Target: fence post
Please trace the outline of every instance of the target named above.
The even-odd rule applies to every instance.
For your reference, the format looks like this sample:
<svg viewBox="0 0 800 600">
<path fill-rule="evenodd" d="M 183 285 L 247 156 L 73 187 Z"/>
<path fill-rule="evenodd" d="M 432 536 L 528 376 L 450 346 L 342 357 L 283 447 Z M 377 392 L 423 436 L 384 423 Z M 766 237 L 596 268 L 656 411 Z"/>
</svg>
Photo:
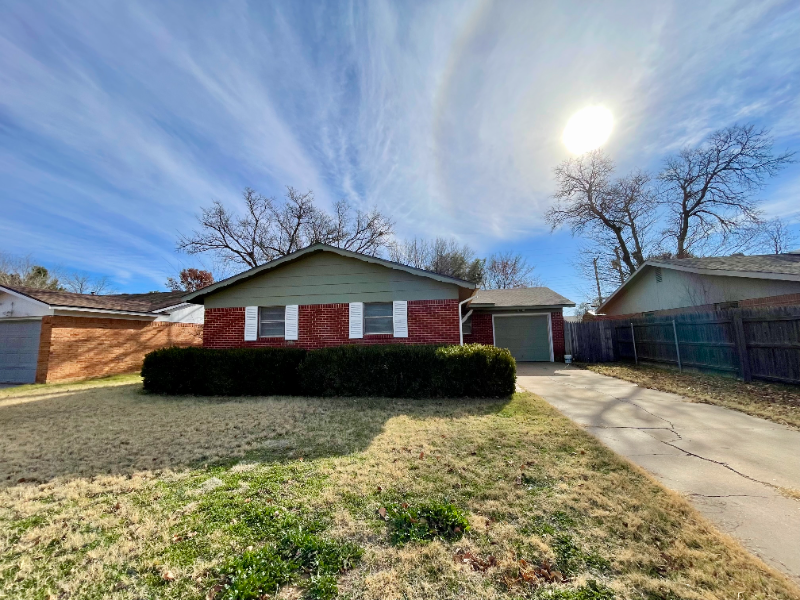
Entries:
<svg viewBox="0 0 800 600">
<path fill-rule="evenodd" d="M 674 336 L 676 350 L 678 366 L 679 366 L 679 371 L 682 372 L 682 368 L 680 352 L 678 338 L 677 334 L 676 321 L 673 319 L 672 321 Z"/>
<path fill-rule="evenodd" d="M 752 377 L 746 341 L 741 314 L 737 311 L 732 317 L 732 321 L 734 336 L 734 340 L 739 361 L 739 373 L 743 380 L 747 382 L 752 381 Z"/>
<path fill-rule="evenodd" d="M 632 338 L 632 342 L 634 354 L 635 362 L 637 366 L 638 364 L 638 356 L 636 348 L 636 343 L 635 339 L 634 326 L 632 322 L 630 323 Z"/>
</svg>

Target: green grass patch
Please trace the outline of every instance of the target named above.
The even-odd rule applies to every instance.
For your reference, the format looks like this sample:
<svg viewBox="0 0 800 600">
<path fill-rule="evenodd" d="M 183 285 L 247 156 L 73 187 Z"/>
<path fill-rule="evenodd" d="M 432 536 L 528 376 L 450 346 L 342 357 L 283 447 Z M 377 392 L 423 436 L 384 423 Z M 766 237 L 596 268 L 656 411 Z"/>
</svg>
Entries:
<svg viewBox="0 0 800 600">
<path fill-rule="evenodd" d="M 401 545 L 411 542 L 422 542 L 439 539 L 451 542 L 461 539 L 470 526 L 465 514 L 457 507 L 450 503 L 434 501 L 413 506 L 406 503 L 391 505 L 385 509 L 385 516 L 390 530 L 389 537 L 392 544 Z"/>
</svg>

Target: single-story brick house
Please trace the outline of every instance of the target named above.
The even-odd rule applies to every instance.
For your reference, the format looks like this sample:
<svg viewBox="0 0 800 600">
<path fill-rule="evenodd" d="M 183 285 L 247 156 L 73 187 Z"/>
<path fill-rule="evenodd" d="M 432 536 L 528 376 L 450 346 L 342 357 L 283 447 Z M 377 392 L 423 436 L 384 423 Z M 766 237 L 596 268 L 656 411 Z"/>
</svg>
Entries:
<svg viewBox="0 0 800 600">
<path fill-rule="evenodd" d="M 518 360 L 563 360 L 563 307 L 575 304 L 546 288 L 478 291 L 473 283 L 323 244 L 316 244 L 184 296 L 185 302 L 203 304 L 205 308 L 203 347 L 215 348 L 296 346 L 310 349 L 349 344 L 452 344 L 478 342 L 508 347 Z"/>
<path fill-rule="evenodd" d="M 0 383 L 44 383 L 82 379 L 138 371 L 145 353 L 155 349 L 173 345 L 202 345 L 203 308 L 183 301 L 184 292 L 106 295 L 80 294 L 18 287 L 0 286 Z"/>
</svg>

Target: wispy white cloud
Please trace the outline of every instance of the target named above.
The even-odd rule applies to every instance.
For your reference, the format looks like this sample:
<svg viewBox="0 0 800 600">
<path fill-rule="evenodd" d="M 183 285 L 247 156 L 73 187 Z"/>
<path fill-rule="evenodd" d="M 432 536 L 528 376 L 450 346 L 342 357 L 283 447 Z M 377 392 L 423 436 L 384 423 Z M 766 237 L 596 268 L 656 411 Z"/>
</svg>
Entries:
<svg viewBox="0 0 800 600">
<path fill-rule="evenodd" d="M 285 184 L 313 190 L 324 204 L 345 196 L 362 207 L 376 205 L 394 216 L 404 235 L 453 235 L 487 252 L 498 245 L 527 243 L 531 252 L 568 253 L 562 238 L 544 238 L 543 214 L 550 202 L 553 166 L 568 155 L 559 138 L 569 116 L 588 104 L 605 104 L 618 119 L 608 148 L 623 169 L 639 166 L 656 168 L 666 153 L 698 141 L 711 130 L 745 119 L 772 128 L 780 146 L 800 147 L 800 5 L 789 1 L 626 3 L 448 1 L 415 4 L 378 0 L 348 3 L 119 3 L 51 2 L 46 12 L 23 0 L 0 7 L 0 188 L 0 249 L 41 254 L 44 259 L 112 272 L 132 285 L 157 285 L 182 261 L 173 252 L 175 233 L 192 227 L 194 214 L 215 197 L 236 203 L 244 185 L 278 196 Z M 764 194 L 770 213 L 791 213 L 800 173 L 794 168 Z"/>
</svg>

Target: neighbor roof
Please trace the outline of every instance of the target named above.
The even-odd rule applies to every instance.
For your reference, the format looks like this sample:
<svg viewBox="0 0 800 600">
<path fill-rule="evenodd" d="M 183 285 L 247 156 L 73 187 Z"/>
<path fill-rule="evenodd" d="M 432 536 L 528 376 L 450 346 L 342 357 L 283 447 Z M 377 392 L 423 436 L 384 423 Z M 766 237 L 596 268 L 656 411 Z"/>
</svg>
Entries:
<svg viewBox="0 0 800 600">
<path fill-rule="evenodd" d="M 0 286 L 0 289 L 7 289 L 15 292 L 53 307 L 78 308 L 144 313 L 152 312 L 182 303 L 183 291 L 173 292 L 157 292 L 138 294 L 123 294 L 103 295 L 81 294 L 62 291 L 43 290 L 19 286 Z"/>
<path fill-rule="evenodd" d="M 240 282 L 313 253 L 320 252 L 331 252 L 346 257 L 358 259 L 369 263 L 381 265 L 385 267 L 436 280 L 441 282 L 454 284 L 462 288 L 473 289 L 477 287 L 474 283 L 457 278 L 443 275 L 405 265 L 395 262 L 336 247 L 321 243 L 317 243 L 243 272 L 184 296 L 184 302 L 195 302 L 214 292 L 226 287 Z"/>
<path fill-rule="evenodd" d="M 575 303 L 546 287 L 531 287 L 529 288 L 520 288 L 489 290 L 479 290 L 470 305 L 471 308 L 479 308 L 486 307 L 501 308 L 547 306 L 574 306 Z"/>
<path fill-rule="evenodd" d="M 610 296 L 598 308 L 598 313 L 641 273 L 648 267 L 656 267 L 672 269 L 706 275 L 754 278 L 800 281 L 800 254 L 795 253 L 787 254 L 753 255 L 737 255 L 713 257 L 674 259 L 652 259 L 647 261 Z"/>
</svg>

